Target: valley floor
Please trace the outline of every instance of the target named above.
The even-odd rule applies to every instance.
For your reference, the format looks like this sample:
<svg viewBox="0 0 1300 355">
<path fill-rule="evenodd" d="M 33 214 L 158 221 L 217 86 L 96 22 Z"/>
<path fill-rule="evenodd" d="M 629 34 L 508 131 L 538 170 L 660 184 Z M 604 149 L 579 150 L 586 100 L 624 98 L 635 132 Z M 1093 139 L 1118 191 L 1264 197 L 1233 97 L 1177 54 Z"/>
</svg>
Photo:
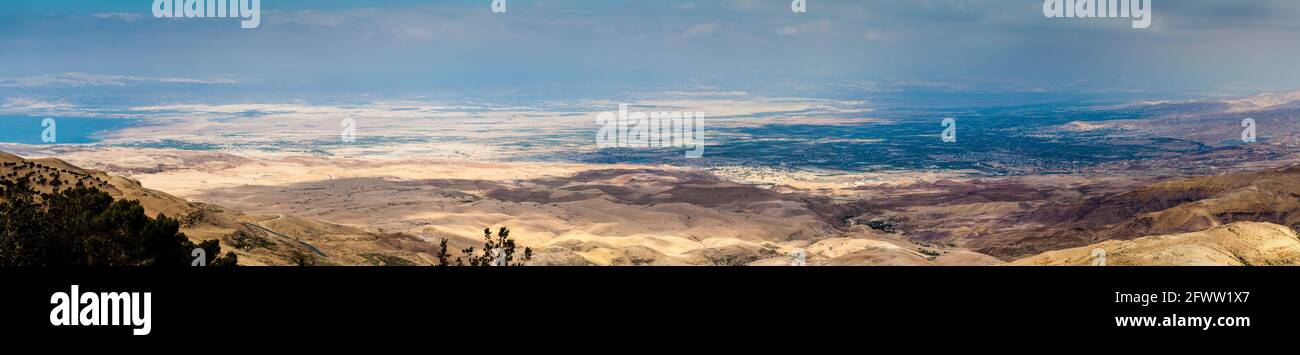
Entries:
<svg viewBox="0 0 1300 355">
<path fill-rule="evenodd" d="M 218 239 L 249 265 L 286 265 L 309 255 L 319 264 L 358 265 L 432 265 L 444 238 L 453 252 L 483 244 L 483 228 L 509 227 L 520 246 L 534 249 L 533 265 L 791 265 L 796 254 L 804 253 L 808 265 L 996 265 L 1020 259 L 1023 265 L 1091 264 L 1095 250 L 1120 253 L 1125 264 L 1217 264 L 1250 265 L 1295 264 L 1294 253 L 1277 251 L 1300 244 L 1291 231 L 1300 221 L 1300 170 L 1285 168 L 1295 159 L 1237 162 L 1214 168 L 1222 173 L 1204 177 L 1163 176 L 1089 171 L 1076 174 L 989 178 L 929 173 L 838 175 L 825 176 L 731 169 L 706 170 L 661 166 L 572 164 L 380 158 L 373 159 L 277 154 L 236 154 L 200 151 L 72 146 L 51 148 L 11 145 L 2 149 L 30 157 L 54 156 L 76 167 L 107 172 L 138 184 L 117 184 L 125 196 L 159 196 L 145 206 L 187 221 L 185 232 L 193 239 Z M 1117 242 L 1145 237 L 1207 231 L 1236 222 L 1268 223 L 1233 230 L 1278 230 L 1280 234 L 1228 242 L 1223 238 L 1186 238 Z"/>
</svg>

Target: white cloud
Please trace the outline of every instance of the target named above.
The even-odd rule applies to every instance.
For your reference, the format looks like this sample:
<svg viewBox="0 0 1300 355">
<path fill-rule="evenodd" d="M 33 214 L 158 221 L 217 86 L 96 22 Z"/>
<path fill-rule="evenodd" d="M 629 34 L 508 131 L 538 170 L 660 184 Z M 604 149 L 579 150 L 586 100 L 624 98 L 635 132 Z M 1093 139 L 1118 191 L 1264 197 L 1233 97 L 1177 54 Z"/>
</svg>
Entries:
<svg viewBox="0 0 1300 355">
<path fill-rule="evenodd" d="M 134 22 L 144 17 L 143 15 L 132 13 L 97 13 L 92 16 L 101 19 L 107 19 L 118 20 L 126 22 Z"/>
<path fill-rule="evenodd" d="M 829 20 L 823 20 L 815 22 L 795 25 L 782 26 L 774 31 L 774 32 L 781 35 L 793 35 L 819 33 L 828 32 L 832 26 L 832 22 Z"/>
<path fill-rule="evenodd" d="M 178 77 L 153 77 L 118 75 L 100 75 L 80 73 L 61 73 L 63 74 L 43 75 L 9 78 L 0 78 L 0 87 L 18 87 L 22 88 L 54 86 L 59 87 L 85 87 L 108 86 L 125 86 L 139 84 L 189 84 L 212 85 L 226 85 L 239 83 L 235 80 L 222 78 L 216 79 L 202 79 Z"/>
<path fill-rule="evenodd" d="M 693 38 L 699 36 L 706 35 L 713 32 L 720 26 L 716 23 L 704 23 L 700 24 L 693 25 L 686 29 L 683 33 L 683 38 Z"/>
<path fill-rule="evenodd" d="M 5 110 L 22 112 L 44 110 L 55 110 L 70 109 L 74 106 L 62 101 L 56 102 L 50 102 L 28 97 L 8 97 L 0 107 Z"/>
<path fill-rule="evenodd" d="M 338 31 L 366 36 L 375 35 L 385 35 L 395 39 L 426 42 L 436 39 L 446 39 L 469 38 L 486 33 L 483 27 L 474 25 L 478 21 L 493 15 L 489 12 L 465 15 L 437 8 L 422 7 L 400 12 L 383 11 L 375 9 L 357 9 L 337 11 L 306 10 L 296 11 L 280 11 L 268 15 L 268 25 L 274 27 L 301 27 L 314 31 Z"/>
<path fill-rule="evenodd" d="M 430 29 L 415 27 L 407 27 L 405 28 L 395 28 L 389 31 L 396 37 L 415 40 L 426 41 L 431 40 L 435 38 L 435 33 Z"/>
<path fill-rule="evenodd" d="M 883 32 L 878 30 L 868 30 L 863 34 L 863 38 L 869 41 L 877 41 L 886 40 L 890 38 L 890 36 Z"/>
<path fill-rule="evenodd" d="M 664 93 L 664 95 L 674 97 L 740 97 L 749 95 L 744 91 L 669 91 Z"/>
</svg>

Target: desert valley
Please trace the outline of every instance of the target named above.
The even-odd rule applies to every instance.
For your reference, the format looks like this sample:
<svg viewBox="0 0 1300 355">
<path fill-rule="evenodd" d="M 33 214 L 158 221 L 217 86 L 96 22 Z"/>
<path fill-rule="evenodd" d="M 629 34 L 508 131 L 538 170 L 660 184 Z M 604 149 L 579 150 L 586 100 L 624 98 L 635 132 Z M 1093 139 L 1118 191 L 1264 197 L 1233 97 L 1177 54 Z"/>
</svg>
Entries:
<svg viewBox="0 0 1300 355">
<path fill-rule="evenodd" d="M 117 199 L 140 200 L 150 216 L 160 213 L 182 221 L 182 230 L 192 241 L 219 240 L 224 250 L 236 251 L 243 265 L 294 265 L 308 256 L 315 265 L 433 265 L 445 239 L 452 255 L 483 243 L 483 228 L 509 227 L 520 246 L 534 250 L 529 265 L 768 265 L 791 265 L 801 253 L 809 265 L 1090 265 L 1101 248 L 1109 265 L 1300 265 L 1300 241 L 1293 230 L 1300 225 L 1300 161 L 1294 146 L 1300 131 L 1293 118 L 1300 106 L 1295 94 L 1270 94 L 1243 99 L 1138 104 L 1144 118 L 1069 123 L 1044 129 L 1062 132 L 1105 131 L 1108 136 L 1142 135 L 1203 144 L 1207 148 L 1185 154 L 1107 161 L 1053 174 L 985 174 L 932 170 L 901 170 L 865 173 L 811 173 L 804 171 L 686 166 L 672 164 L 602 163 L 398 156 L 365 157 L 287 152 L 176 149 L 93 144 L 52 146 L 4 144 L 0 176 L 10 179 L 33 172 L 50 189 L 51 171 L 70 171 L 106 182 L 101 186 Z M 1243 116 L 1255 116 L 1261 126 L 1258 144 L 1227 144 L 1240 129 L 1231 129 Z"/>
</svg>

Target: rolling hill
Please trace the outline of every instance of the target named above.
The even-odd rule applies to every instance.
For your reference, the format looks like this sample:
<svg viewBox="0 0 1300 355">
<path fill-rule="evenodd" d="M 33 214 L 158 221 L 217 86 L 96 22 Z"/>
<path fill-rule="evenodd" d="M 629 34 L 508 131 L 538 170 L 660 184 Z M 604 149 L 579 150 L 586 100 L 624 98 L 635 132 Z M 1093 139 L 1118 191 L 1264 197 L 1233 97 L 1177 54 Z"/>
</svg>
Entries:
<svg viewBox="0 0 1300 355">
<path fill-rule="evenodd" d="M 1088 246 L 1049 252 L 1015 261 L 1011 265 L 1030 266 L 1078 266 L 1091 265 L 1104 250 L 1105 264 L 1109 266 L 1259 266 L 1300 265 L 1300 242 L 1295 231 L 1286 227 L 1270 223 L 1239 222 L 1217 227 L 1204 231 L 1170 235 L 1149 236 L 1131 240 L 1112 240 Z"/>
<path fill-rule="evenodd" d="M 304 261 L 319 265 L 427 265 L 434 262 L 433 254 L 437 252 L 437 246 L 410 236 L 371 233 L 355 228 L 290 216 L 252 216 L 211 204 L 189 202 L 163 192 L 145 188 L 138 181 L 100 171 L 83 169 L 57 159 L 27 159 L 0 151 L 0 178 L 10 182 L 25 178 L 38 193 L 48 193 L 77 186 L 95 187 L 118 200 L 138 200 L 148 216 L 161 214 L 180 221 L 182 233 L 196 243 L 206 240 L 219 240 L 223 250 L 236 252 L 241 265 L 292 265 Z"/>
</svg>

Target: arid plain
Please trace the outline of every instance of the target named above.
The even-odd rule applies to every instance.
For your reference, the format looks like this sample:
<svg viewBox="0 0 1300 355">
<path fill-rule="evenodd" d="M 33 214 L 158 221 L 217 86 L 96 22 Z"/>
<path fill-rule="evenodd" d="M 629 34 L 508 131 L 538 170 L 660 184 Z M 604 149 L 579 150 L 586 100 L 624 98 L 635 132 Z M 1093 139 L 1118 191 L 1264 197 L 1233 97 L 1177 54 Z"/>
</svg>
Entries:
<svg viewBox="0 0 1300 355">
<path fill-rule="evenodd" d="M 247 265 L 288 265 L 293 257 L 308 254 L 324 265 L 430 265 L 444 238 L 453 252 L 482 244 L 483 228 L 509 227 L 520 246 L 535 250 L 530 265 L 790 265 L 801 252 L 809 265 L 1089 265 L 1100 248 L 1112 265 L 1300 265 L 1300 243 L 1293 229 L 1300 225 L 1300 172 L 1296 146 L 1300 100 L 1295 94 L 1269 94 L 1244 99 L 1135 103 L 1151 115 L 1136 119 L 1076 122 L 1051 128 L 1061 132 L 1108 130 L 1108 135 L 1140 135 L 1201 143 L 1209 148 L 1188 154 L 1106 162 L 1073 169 L 1069 173 L 991 175 L 955 170 L 899 170 L 875 172 L 817 171 L 750 166 L 686 166 L 671 164 L 570 162 L 521 158 L 509 146 L 483 144 L 472 138 L 429 143 L 407 142 L 365 147 L 333 146 L 328 154 L 250 149 L 185 149 L 106 144 L 48 146 L 3 144 L 6 162 L 27 158 L 44 165 L 99 176 L 110 182 L 117 198 L 140 199 L 148 210 L 183 220 L 185 233 L 194 240 L 218 239 Z M 301 132 L 327 131 L 337 114 L 290 110 L 298 120 L 229 121 L 168 117 L 158 123 L 116 132 L 106 143 L 162 136 L 197 144 L 220 142 L 212 132 L 256 132 L 245 143 Z M 841 102 L 769 103 L 726 114 L 716 124 L 722 127 L 768 124 L 782 120 L 839 125 L 889 121 Z M 497 139 L 500 133 L 536 128 L 509 119 L 489 131 L 476 128 L 486 118 L 469 115 L 452 121 L 448 130 Z M 553 115 L 528 122 L 546 122 L 554 133 L 589 126 L 591 115 Z M 1259 142 L 1228 145 L 1240 132 L 1239 122 L 1248 115 L 1259 123 Z M 768 111 L 787 112 L 783 119 L 728 119 Z M 365 121 L 416 135 L 421 129 L 390 122 Z M 854 119 L 819 119 L 831 111 Z M 284 124 L 320 125 L 319 131 Z M 239 112 L 246 107 L 209 109 Z"/>
</svg>

